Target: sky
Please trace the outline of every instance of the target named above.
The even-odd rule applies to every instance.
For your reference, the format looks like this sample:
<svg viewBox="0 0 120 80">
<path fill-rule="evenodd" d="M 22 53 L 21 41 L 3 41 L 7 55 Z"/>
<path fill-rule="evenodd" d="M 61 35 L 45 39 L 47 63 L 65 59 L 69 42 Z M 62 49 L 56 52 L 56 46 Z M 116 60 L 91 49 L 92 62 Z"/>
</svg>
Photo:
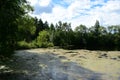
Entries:
<svg viewBox="0 0 120 80">
<path fill-rule="evenodd" d="M 31 6 L 35 7 L 34 8 L 34 12 L 33 12 L 29 15 L 32 15 L 34 17 L 40 18 L 44 21 L 49 21 L 47 22 L 52 23 L 54 24 L 58 22 L 59 21 L 71 23 L 72 28 L 74 29 L 75 27 L 81 25 L 79 24 L 87 25 L 85 26 L 90 27 L 94 25 L 96 20 L 99 20 L 100 24 L 100 25 L 104 26 L 113 25 L 119 25 L 120 23 L 120 0 L 27 0 L 30 2 Z"/>
</svg>

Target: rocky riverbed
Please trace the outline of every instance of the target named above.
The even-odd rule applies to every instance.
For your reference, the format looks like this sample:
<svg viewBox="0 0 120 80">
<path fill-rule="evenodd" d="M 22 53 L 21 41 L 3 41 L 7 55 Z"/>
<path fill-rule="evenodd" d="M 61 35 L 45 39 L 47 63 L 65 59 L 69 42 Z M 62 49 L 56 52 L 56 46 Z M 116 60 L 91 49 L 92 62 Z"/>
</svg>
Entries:
<svg viewBox="0 0 120 80">
<path fill-rule="evenodd" d="M 80 50 L 72 50 L 54 49 L 34 49 L 30 50 L 24 50 L 16 51 L 16 53 L 11 59 L 0 64 L 0 80 L 120 80 L 120 52 L 118 51 L 98 51 Z"/>
</svg>

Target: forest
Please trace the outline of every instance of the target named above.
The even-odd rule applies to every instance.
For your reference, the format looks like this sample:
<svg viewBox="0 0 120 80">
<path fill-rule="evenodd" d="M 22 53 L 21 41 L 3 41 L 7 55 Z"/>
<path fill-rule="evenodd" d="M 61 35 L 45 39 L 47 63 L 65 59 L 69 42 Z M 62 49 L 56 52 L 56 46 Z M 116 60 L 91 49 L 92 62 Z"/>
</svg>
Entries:
<svg viewBox="0 0 120 80">
<path fill-rule="evenodd" d="M 81 24 L 77 26 L 76 27 L 74 31 L 71 27 L 71 23 L 59 21 L 58 23 L 50 23 L 46 21 L 44 23 L 42 19 L 38 19 L 37 17 L 33 17 L 28 14 L 34 10 L 29 4 L 26 0 L 4 0 L 0 1 L 0 2 L 0 55 L 10 55 L 15 51 L 13 50 L 24 49 L 39 48 L 56 47 L 56 46 L 61 48 L 68 49 L 79 49 L 98 50 L 120 50 L 120 25 L 101 26 L 98 20 L 97 19 L 95 23 L 93 26 L 89 27 L 88 27 L 85 25 Z M 75 22 L 78 23 L 80 22 Z"/>
<path fill-rule="evenodd" d="M 48 25 L 50 24 L 46 21 L 45 23 L 40 19 L 34 18 L 33 21 L 34 22 L 33 26 L 29 27 L 27 25 L 27 29 L 24 29 L 20 32 L 23 34 L 19 34 L 21 37 L 21 41 L 18 42 L 19 46 L 18 48 L 35 48 L 48 47 L 59 46 L 60 48 L 69 49 L 81 49 L 104 50 L 119 50 L 120 48 L 119 44 L 120 38 L 120 25 L 114 25 L 106 27 L 100 26 L 99 22 L 100 21 L 96 20 L 95 25 L 89 28 L 86 26 L 81 24 L 74 29 L 76 30 L 72 30 L 71 25 L 71 23 L 70 23 L 59 21 L 56 25 L 52 24 Z M 32 28 L 31 31 L 29 28 Z M 28 31 L 25 30 L 29 29 Z M 23 35 L 25 36 L 22 36 Z"/>
</svg>

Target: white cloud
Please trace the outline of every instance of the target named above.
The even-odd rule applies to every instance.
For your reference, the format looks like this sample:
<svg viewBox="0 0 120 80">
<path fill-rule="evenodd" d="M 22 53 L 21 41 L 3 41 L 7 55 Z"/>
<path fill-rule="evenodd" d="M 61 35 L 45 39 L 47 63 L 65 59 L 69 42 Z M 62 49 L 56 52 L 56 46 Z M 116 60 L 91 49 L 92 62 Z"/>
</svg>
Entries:
<svg viewBox="0 0 120 80">
<path fill-rule="evenodd" d="M 66 18 L 67 14 L 66 9 L 64 9 L 64 8 L 60 6 L 55 6 L 57 7 L 54 7 L 51 14 L 48 13 L 44 13 L 40 14 L 40 18 L 41 18 L 45 21 L 46 20 L 50 22 L 58 22 L 60 20 L 62 21 Z"/>
<path fill-rule="evenodd" d="M 36 5 L 39 0 L 26 0 L 29 2 L 31 2 L 29 3 L 33 6 Z"/>
<path fill-rule="evenodd" d="M 108 12 L 106 11 L 111 12 L 115 11 L 120 10 L 120 1 L 115 0 L 117 1 L 110 0 L 112 1 L 107 1 L 109 2 L 102 7 L 104 11 Z"/>
<path fill-rule="evenodd" d="M 54 3 L 54 7 L 52 9 L 51 13 L 41 12 L 43 13 L 38 13 L 36 16 L 39 18 L 42 18 L 42 20 L 46 21 L 46 20 L 50 23 L 55 23 L 59 21 L 61 21 L 66 22 L 64 21 L 70 22 L 72 23 L 72 27 L 74 28 L 79 25 L 82 24 L 83 24 L 89 27 L 94 25 L 95 21 L 98 20 L 100 21 L 100 24 L 104 26 L 105 25 L 120 24 L 119 22 L 120 20 L 120 1 L 118 0 L 110 0 L 106 2 L 103 1 L 105 0 L 96 0 L 93 2 L 92 2 L 89 0 L 64 0 L 62 1 L 70 5 L 66 6 L 68 7 L 64 7 L 64 6 L 60 4 L 56 4 L 51 0 L 37 0 L 35 1 L 39 1 L 41 7 L 42 6 L 47 6 L 52 3 L 52 4 Z M 32 0 L 29 0 L 34 2 L 34 4 L 37 3 Z M 33 14 L 34 15 L 35 17 L 35 14 Z M 119 14 L 118 12 L 119 10 Z"/>
<path fill-rule="evenodd" d="M 88 27 L 89 27 L 93 25 L 94 25 L 96 18 L 95 17 L 86 15 L 87 16 L 76 17 L 78 18 L 72 19 L 68 22 L 72 22 L 72 27 L 73 29 L 77 26 L 81 24 L 86 25 Z"/>
<path fill-rule="evenodd" d="M 100 20 L 103 26 L 104 25 L 111 25 L 120 24 L 119 22 L 120 20 L 120 14 L 119 16 L 120 12 L 120 1 L 116 0 L 111 0 L 106 3 L 103 3 L 105 4 L 101 7 L 96 7 L 96 8 L 91 10 L 91 15 L 98 15 L 99 16 L 98 20 Z"/>
</svg>

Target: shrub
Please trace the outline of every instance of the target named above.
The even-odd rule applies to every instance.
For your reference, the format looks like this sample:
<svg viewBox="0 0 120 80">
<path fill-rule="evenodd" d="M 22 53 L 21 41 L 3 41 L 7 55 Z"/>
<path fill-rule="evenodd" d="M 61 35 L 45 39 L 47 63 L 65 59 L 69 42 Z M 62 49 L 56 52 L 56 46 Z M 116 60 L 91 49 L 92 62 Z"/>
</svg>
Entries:
<svg viewBox="0 0 120 80">
<path fill-rule="evenodd" d="M 37 41 L 37 46 L 40 47 L 46 48 L 47 47 L 53 47 L 53 43 L 50 42 L 50 36 L 49 32 L 48 32 L 44 30 L 45 31 L 42 31 L 40 32 L 38 37 L 37 38 L 36 43 Z"/>
<path fill-rule="evenodd" d="M 36 48 L 37 47 L 34 41 L 30 43 L 23 41 L 22 41 L 18 42 L 17 50 L 18 49 L 25 49 Z"/>
</svg>

